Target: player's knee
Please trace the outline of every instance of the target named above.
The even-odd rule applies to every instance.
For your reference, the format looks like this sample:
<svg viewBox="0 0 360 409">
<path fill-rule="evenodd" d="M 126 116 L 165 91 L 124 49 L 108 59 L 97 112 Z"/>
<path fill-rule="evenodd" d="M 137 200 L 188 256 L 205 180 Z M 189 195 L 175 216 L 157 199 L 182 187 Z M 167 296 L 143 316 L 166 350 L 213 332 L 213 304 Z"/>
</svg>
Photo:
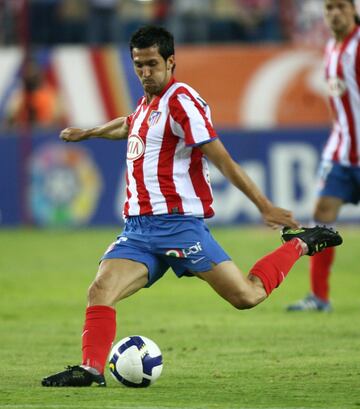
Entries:
<svg viewBox="0 0 360 409">
<path fill-rule="evenodd" d="M 98 295 L 99 291 L 99 286 L 96 280 L 94 280 L 90 285 L 88 289 L 88 301 L 90 302 Z"/>
<path fill-rule="evenodd" d="M 314 220 L 315 220 L 319 223 L 332 223 L 336 220 L 338 212 L 338 209 L 329 203 L 320 201 L 317 205 L 315 209 L 314 216 Z"/>
<path fill-rule="evenodd" d="M 104 279 L 104 277 L 97 277 L 91 284 L 89 288 L 88 289 L 88 301 L 90 305 L 95 304 L 107 304 L 109 300 L 108 299 L 108 293 L 106 283 Z"/>
<path fill-rule="evenodd" d="M 314 220 L 316 220 L 316 222 L 325 224 L 328 223 L 332 223 L 334 222 L 336 218 L 336 214 L 330 209 L 317 209 L 315 213 L 314 214 Z"/>
<path fill-rule="evenodd" d="M 255 307 L 260 301 L 256 295 L 254 294 L 248 294 L 240 293 L 238 294 L 233 294 L 228 300 L 230 303 L 232 305 L 237 309 L 241 310 L 248 309 Z"/>
</svg>

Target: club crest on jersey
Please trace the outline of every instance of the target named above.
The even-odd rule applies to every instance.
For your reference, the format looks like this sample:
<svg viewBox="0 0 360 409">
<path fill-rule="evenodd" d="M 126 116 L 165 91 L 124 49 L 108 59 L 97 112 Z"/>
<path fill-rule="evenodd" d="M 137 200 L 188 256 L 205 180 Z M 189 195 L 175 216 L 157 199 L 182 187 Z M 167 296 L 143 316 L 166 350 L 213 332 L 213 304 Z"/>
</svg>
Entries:
<svg viewBox="0 0 360 409">
<path fill-rule="evenodd" d="M 129 136 L 127 146 L 127 159 L 131 161 L 138 159 L 144 154 L 145 150 L 145 145 L 143 140 L 137 135 L 133 135 L 135 134 Z"/>
<path fill-rule="evenodd" d="M 155 111 L 153 110 L 150 114 L 148 120 L 148 124 L 149 126 L 153 126 L 157 124 L 161 116 L 161 111 Z"/>
<path fill-rule="evenodd" d="M 328 79 L 328 91 L 330 96 L 335 97 L 341 97 L 346 91 L 346 83 L 341 79 L 337 77 L 333 77 Z"/>
</svg>

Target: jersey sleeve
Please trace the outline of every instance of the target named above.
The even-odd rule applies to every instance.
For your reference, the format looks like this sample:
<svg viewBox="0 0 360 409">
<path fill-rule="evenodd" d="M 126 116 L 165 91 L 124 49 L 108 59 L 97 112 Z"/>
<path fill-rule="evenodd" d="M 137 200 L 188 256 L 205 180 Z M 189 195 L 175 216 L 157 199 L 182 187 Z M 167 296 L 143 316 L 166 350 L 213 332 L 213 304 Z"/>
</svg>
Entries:
<svg viewBox="0 0 360 409">
<path fill-rule="evenodd" d="M 183 138 L 187 146 L 197 146 L 209 142 L 218 136 L 211 123 L 210 110 L 207 104 L 199 96 L 191 94 L 185 87 L 184 89 L 180 89 L 170 98 L 169 103 L 170 115 L 174 122 L 173 130 L 179 137 Z"/>
<path fill-rule="evenodd" d="M 134 113 L 131 114 L 126 117 L 126 123 L 130 128 L 133 119 Z"/>
</svg>

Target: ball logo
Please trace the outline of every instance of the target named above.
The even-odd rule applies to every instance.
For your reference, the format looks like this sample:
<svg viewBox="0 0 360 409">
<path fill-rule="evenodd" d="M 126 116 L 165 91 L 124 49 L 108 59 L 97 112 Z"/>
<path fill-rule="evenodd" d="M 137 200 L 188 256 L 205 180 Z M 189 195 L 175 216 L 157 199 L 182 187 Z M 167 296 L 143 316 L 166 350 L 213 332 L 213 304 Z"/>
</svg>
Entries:
<svg viewBox="0 0 360 409">
<path fill-rule="evenodd" d="M 145 150 L 145 145 L 142 139 L 137 135 L 130 135 L 128 139 L 127 150 L 127 159 L 131 161 L 137 160 L 138 159 L 144 154 Z"/>
<path fill-rule="evenodd" d="M 346 86 L 345 82 L 341 79 L 337 77 L 333 77 L 328 79 L 328 91 L 330 96 L 335 97 L 341 97 L 346 91 Z"/>
</svg>

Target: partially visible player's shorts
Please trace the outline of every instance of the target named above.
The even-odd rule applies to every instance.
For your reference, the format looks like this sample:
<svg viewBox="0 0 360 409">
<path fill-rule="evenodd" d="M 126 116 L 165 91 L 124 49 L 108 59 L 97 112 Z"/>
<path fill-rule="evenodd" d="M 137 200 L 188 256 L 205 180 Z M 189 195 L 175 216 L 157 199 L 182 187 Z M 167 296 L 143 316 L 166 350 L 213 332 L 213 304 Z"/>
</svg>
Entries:
<svg viewBox="0 0 360 409">
<path fill-rule="evenodd" d="M 147 265 L 149 279 L 146 287 L 150 287 L 153 283 L 163 276 L 170 266 L 177 276 L 181 277 L 185 275 L 190 276 L 197 272 L 203 272 L 211 270 L 212 266 L 231 259 L 212 236 L 203 219 L 196 218 L 191 216 L 171 215 L 162 215 L 158 216 L 132 216 L 127 219 L 123 231 L 116 241 L 110 245 L 101 260 L 106 259 L 129 259 Z"/>
<path fill-rule="evenodd" d="M 324 161 L 320 164 L 319 173 L 319 185 L 318 192 L 319 196 L 330 196 L 342 199 L 344 203 L 350 203 L 357 204 L 360 200 L 360 167 L 354 166 L 344 166 L 334 162 Z"/>
</svg>

